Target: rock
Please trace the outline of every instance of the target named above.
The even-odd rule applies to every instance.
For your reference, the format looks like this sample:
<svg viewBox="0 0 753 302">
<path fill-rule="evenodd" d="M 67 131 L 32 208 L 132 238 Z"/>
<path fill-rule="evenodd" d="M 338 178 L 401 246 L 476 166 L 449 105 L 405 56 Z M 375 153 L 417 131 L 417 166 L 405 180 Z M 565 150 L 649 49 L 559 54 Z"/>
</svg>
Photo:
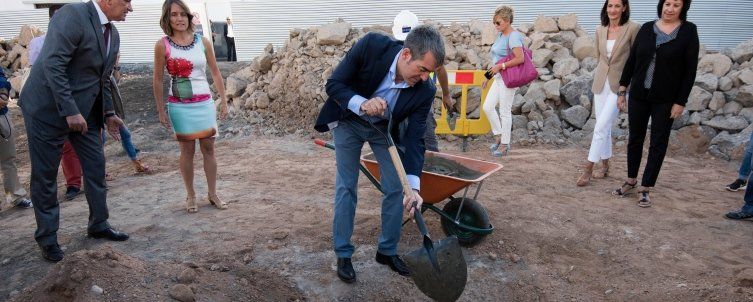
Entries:
<svg viewBox="0 0 753 302">
<path fill-rule="evenodd" d="M 544 129 L 552 129 L 557 130 L 553 132 L 551 130 L 550 132 L 558 134 L 561 132 L 562 126 L 563 126 L 561 121 L 558 116 L 555 114 L 550 116 L 549 116 L 544 119 Z"/>
<path fill-rule="evenodd" d="M 495 28 L 494 25 L 490 22 L 484 22 L 484 25 L 483 30 L 481 33 L 481 43 L 483 46 L 492 45 L 496 39 L 498 33 Z"/>
<path fill-rule="evenodd" d="M 717 53 L 718 54 L 708 54 L 703 56 L 700 60 L 698 64 L 698 73 L 711 73 L 718 77 L 722 77 L 728 73 L 732 66 L 732 60 L 725 55 Z"/>
<path fill-rule="evenodd" d="M 178 281 L 182 284 L 189 284 L 195 281 L 197 277 L 196 271 L 194 269 L 190 268 L 185 268 L 180 274 L 178 278 Z"/>
<path fill-rule="evenodd" d="M 718 130 L 725 131 L 739 131 L 744 129 L 749 126 L 749 122 L 743 117 L 739 116 L 724 117 L 720 116 L 717 116 L 708 121 L 701 122 L 702 125 L 706 125 Z"/>
<path fill-rule="evenodd" d="M 534 22 L 534 32 L 551 33 L 558 32 L 559 28 L 557 22 L 553 18 L 547 17 L 543 15 L 539 15 Z"/>
<path fill-rule="evenodd" d="M 576 14 L 572 13 L 568 13 L 563 15 L 559 17 L 558 22 L 559 29 L 565 31 L 575 30 L 577 28 L 578 22 L 578 17 Z"/>
<path fill-rule="evenodd" d="M 689 97 L 686 105 L 686 109 L 690 111 L 701 111 L 707 108 L 712 97 L 712 94 L 701 88 L 697 86 L 693 86 Z"/>
<path fill-rule="evenodd" d="M 100 295 L 104 293 L 104 290 L 100 287 L 96 285 L 92 285 L 91 290 L 91 292 L 95 294 L 96 295 Z"/>
<path fill-rule="evenodd" d="M 566 102 L 572 106 L 579 105 L 580 103 L 580 96 L 585 95 L 589 98 L 593 98 L 593 93 L 591 92 L 591 88 L 593 79 L 589 76 L 581 76 L 574 79 L 567 83 L 561 88 L 560 92 Z"/>
<path fill-rule="evenodd" d="M 556 63 L 565 60 L 569 59 L 573 59 L 576 58 L 572 56 L 569 49 L 567 48 L 561 48 L 555 51 L 554 50 L 554 54 L 551 60 Z"/>
<path fill-rule="evenodd" d="M 36 27 L 29 25 L 23 25 L 21 28 L 18 38 L 18 42 L 21 46 L 26 47 L 28 47 L 29 43 L 35 36 L 35 28 L 37 32 L 38 31 L 39 31 Z"/>
<path fill-rule="evenodd" d="M 748 122 L 753 123 L 753 108 L 742 108 L 744 109 L 740 110 L 738 114 L 741 116 L 745 117 Z"/>
<path fill-rule="evenodd" d="M 745 83 L 741 85 L 749 85 L 753 84 L 753 70 L 749 68 L 748 69 L 742 70 L 738 76 L 738 79 L 743 83 Z"/>
<path fill-rule="evenodd" d="M 741 86 L 735 98 L 735 100 L 742 104 L 745 107 L 753 107 L 753 85 L 748 85 L 744 86 Z"/>
<path fill-rule="evenodd" d="M 519 94 L 514 95 L 514 99 L 511 110 L 512 114 L 517 115 L 522 113 L 522 107 L 525 103 L 525 100 L 523 96 Z"/>
<path fill-rule="evenodd" d="M 534 87 L 529 88 L 524 97 L 527 102 L 532 102 L 534 103 L 539 102 L 543 102 L 547 97 L 545 90 L 540 86 L 542 85 L 537 85 Z"/>
<path fill-rule="evenodd" d="M 574 58 L 568 59 L 560 61 L 554 64 L 553 68 L 553 72 L 556 77 L 561 78 L 566 75 L 571 74 L 578 70 L 580 67 L 578 60 Z"/>
<path fill-rule="evenodd" d="M 334 23 L 327 24 L 319 27 L 316 33 L 317 43 L 319 45 L 340 45 L 344 43 L 350 31 L 351 24 L 347 22 L 336 22 Z"/>
<path fill-rule="evenodd" d="M 580 105 L 576 105 L 562 111 L 562 118 L 571 125 L 578 129 L 582 129 L 588 119 L 590 114 L 589 110 Z"/>
<path fill-rule="evenodd" d="M 513 115 L 512 120 L 512 129 L 526 129 L 526 126 L 528 122 L 528 120 L 525 116 L 521 115 Z"/>
<path fill-rule="evenodd" d="M 225 93 L 228 98 L 236 98 L 242 95 L 246 87 L 249 83 L 245 80 L 236 77 L 230 76 L 225 80 Z"/>
<path fill-rule="evenodd" d="M 555 100 L 559 100 L 560 98 L 561 81 L 559 79 L 555 79 L 546 82 L 543 87 L 547 99 Z"/>
<path fill-rule="evenodd" d="M 272 66 L 272 55 L 268 53 L 265 53 L 260 57 L 259 62 L 259 68 L 260 72 L 264 74 L 271 70 Z"/>
<path fill-rule="evenodd" d="M 196 300 L 195 295 L 191 288 L 183 284 L 175 284 L 169 288 L 168 292 L 170 297 L 176 300 L 183 302 L 193 302 Z"/>
<path fill-rule="evenodd" d="M 688 110 L 684 110 L 680 117 L 674 119 L 672 127 L 672 130 L 677 130 L 689 125 L 692 124 L 690 120 L 691 120 L 690 114 Z M 700 118 L 697 124 L 696 122 L 695 125 L 699 125 L 700 123 Z"/>
<path fill-rule="evenodd" d="M 731 59 L 737 63 L 742 63 L 749 60 L 753 57 L 753 39 L 745 41 L 739 44 L 735 47 L 727 51 L 726 53 Z"/>
<path fill-rule="evenodd" d="M 720 109 L 724 107 L 726 102 L 725 98 L 723 93 L 718 91 L 714 91 L 710 102 L 708 106 L 710 110 L 715 111 Z"/>
<path fill-rule="evenodd" d="M 585 69 L 590 72 L 594 71 L 595 69 L 598 65 L 598 59 L 597 59 L 594 57 L 588 57 L 584 59 L 583 59 L 581 63 L 581 67 Z"/>
<path fill-rule="evenodd" d="M 532 54 L 532 61 L 536 67 L 540 67 L 541 68 L 545 67 L 552 58 L 554 53 L 550 50 L 545 48 L 541 48 L 541 49 L 534 50 Z"/>
<path fill-rule="evenodd" d="M 707 91 L 715 91 L 717 88 L 719 79 L 718 78 L 718 77 L 713 74 L 709 73 L 704 73 L 706 74 L 701 74 L 696 76 L 695 81 L 695 85 L 696 85 L 703 89 Z"/>
<path fill-rule="evenodd" d="M 709 150 L 715 148 L 721 154 L 731 159 L 739 159 L 744 155 L 744 151 L 753 130 L 753 126 L 749 126 L 745 129 L 737 134 L 731 134 L 727 131 L 723 131 L 713 138 L 710 143 Z"/>
<path fill-rule="evenodd" d="M 448 60 L 453 60 L 456 58 L 457 52 L 456 48 L 453 45 L 453 44 L 445 39 L 444 43 L 445 53 L 445 58 Z"/>
<path fill-rule="evenodd" d="M 475 51 L 471 49 L 469 49 L 466 53 L 466 61 L 471 64 L 475 65 L 477 68 L 481 69 L 481 59 Z"/>
<path fill-rule="evenodd" d="M 547 38 L 547 34 L 542 33 L 538 32 L 534 32 L 534 33 L 530 35 L 531 42 L 530 49 L 532 50 L 536 50 L 542 48 L 545 44 Z"/>
<path fill-rule="evenodd" d="M 575 40 L 573 47 L 573 52 L 576 58 L 581 60 L 587 57 L 596 57 L 597 52 L 593 41 L 590 37 L 584 36 L 586 37 L 580 37 Z"/>
<path fill-rule="evenodd" d="M 736 102 L 729 102 L 723 106 L 723 113 L 726 115 L 738 115 L 741 111 L 743 108 L 741 107 L 743 106 Z M 715 95 L 719 92 L 715 92 L 714 95 L 717 96 Z"/>
<path fill-rule="evenodd" d="M 725 76 L 719 79 L 718 88 L 720 90 L 724 91 L 728 91 L 733 88 L 733 83 L 731 79 Z"/>
<path fill-rule="evenodd" d="M 529 23 L 524 23 L 520 25 L 519 24 L 518 31 L 519 31 L 525 35 L 528 35 L 533 29 L 533 24 Z"/>
</svg>

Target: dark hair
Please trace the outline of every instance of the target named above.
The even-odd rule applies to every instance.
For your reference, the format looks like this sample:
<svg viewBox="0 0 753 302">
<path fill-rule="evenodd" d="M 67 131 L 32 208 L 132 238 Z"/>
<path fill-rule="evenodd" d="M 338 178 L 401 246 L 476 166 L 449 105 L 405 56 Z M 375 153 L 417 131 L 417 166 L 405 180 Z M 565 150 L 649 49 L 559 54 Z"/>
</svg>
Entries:
<svg viewBox="0 0 753 302">
<path fill-rule="evenodd" d="M 171 5 L 176 4 L 184 10 L 187 15 L 188 21 L 188 31 L 194 32 L 194 28 L 193 21 L 194 16 L 191 12 L 189 8 L 184 1 L 180 0 L 166 0 L 163 4 L 161 17 L 160 22 L 160 26 L 165 34 L 169 36 L 173 36 L 173 31 L 170 23 Z"/>
<path fill-rule="evenodd" d="M 436 66 L 443 66 L 445 58 L 444 41 L 440 33 L 433 27 L 429 25 L 419 25 L 412 29 L 407 36 L 404 43 L 404 47 L 410 49 L 412 57 L 411 61 L 422 59 L 427 52 L 431 52 L 436 61 Z"/>
<path fill-rule="evenodd" d="M 623 25 L 629 21 L 630 13 L 630 8 L 629 1 L 627 0 L 622 0 L 622 4 L 625 8 L 625 10 L 622 14 L 620 18 L 619 25 Z M 609 1 L 610 0 L 606 0 L 601 11 L 601 25 L 605 27 L 609 25 L 609 18 L 607 12 L 607 8 Z"/>
<path fill-rule="evenodd" d="M 687 14 L 689 10 L 692 0 L 682 0 L 683 3 L 680 15 L 679 17 L 681 21 L 686 21 L 687 18 Z M 658 18 L 661 18 L 662 14 L 662 10 L 663 6 L 666 1 L 667 0 L 660 0 L 657 6 L 657 12 Z"/>
</svg>

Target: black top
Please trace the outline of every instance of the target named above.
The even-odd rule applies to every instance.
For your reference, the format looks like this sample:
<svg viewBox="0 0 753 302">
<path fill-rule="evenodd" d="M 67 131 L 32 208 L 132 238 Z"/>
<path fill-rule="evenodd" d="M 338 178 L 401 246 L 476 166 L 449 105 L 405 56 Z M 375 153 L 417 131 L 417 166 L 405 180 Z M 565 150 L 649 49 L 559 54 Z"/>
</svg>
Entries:
<svg viewBox="0 0 753 302">
<path fill-rule="evenodd" d="M 657 36 L 653 29 L 655 21 L 644 23 L 640 29 L 632 46 L 630 55 L 627 61 L 620 80 L 620 86 L 630 86 L 630 97 L 657 103 L 672 103 L 685 106 L 689 95 L 695 81 L 699 49 L 699 41 L 696 24 L 686 21 L 681 24 L 676 39 L 656 47 L 656 40 Z M 656 56 L 655 70 L 650 90 L 646 90 L 644 86 L 647 70 L 655 54 Z"/>
</svg>

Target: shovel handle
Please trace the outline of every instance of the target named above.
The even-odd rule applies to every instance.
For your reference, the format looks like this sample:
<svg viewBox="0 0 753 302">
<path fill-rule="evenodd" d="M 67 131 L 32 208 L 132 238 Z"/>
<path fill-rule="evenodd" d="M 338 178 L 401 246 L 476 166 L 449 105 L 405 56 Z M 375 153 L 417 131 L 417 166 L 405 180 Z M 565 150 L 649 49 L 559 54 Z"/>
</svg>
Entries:
<svg viewBox="0 0 753 302">
<path fill-rule="evenodd" d="M 394 145 L 390 145 L 388 149 L 392 162 L 395 167 L 397 173 L 405 195 L 413 194 L 412 189 L 408 181 L 407 176 L 400 158 L 397 149 Z"/>
<path fill-rule="evenodd" d="M 417 208 L 417 202 L 414 201 L 412 205 L 414 209 L 414 215 L 416 224 L 422 236 L 429 236 L 427 228 L 421 212 L 419 208 Z"/>
</svg>

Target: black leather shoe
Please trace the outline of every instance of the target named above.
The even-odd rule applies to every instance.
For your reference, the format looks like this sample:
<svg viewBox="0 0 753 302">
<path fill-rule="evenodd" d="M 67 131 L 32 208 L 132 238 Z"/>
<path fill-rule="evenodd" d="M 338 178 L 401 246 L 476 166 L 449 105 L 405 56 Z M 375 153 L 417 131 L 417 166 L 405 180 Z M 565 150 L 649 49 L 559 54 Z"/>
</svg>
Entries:
<svg viewBox="0 0 753 302">
<path fill-rule="evenodd" d="M 346 283 L 352 283 L 356 281 L 356 275 L 352 265 L 351 258 L 338 258 L 337 263 L 337 273 L 339 278 Z"/>
<path fill-rule="evenodd" d="M 63 252 L 58 244 L 53 244 L 51 245 L 41 245 L 39 246 L 42 252 L 42 254 L 43 258 L 51 262 L 58 262 L 62 260 L 64 256 L 64 252 Z"/>
<path fill-rule="evenodd" d="M 410 276 L 410 271 L 407 266 L 399 256 L 395 255 L 390 256 L 382 254 L 377 251 L 376 257 L 376 261 L 381 264 L 387 265 L 394 271 L 403 276 Z"/>
<path fill-rule="evenodd" d="M 727 217 L 725 218 L 736 220 L 741 220 L 753 218 L 753 213 L 746 213 L 742 211 L 734 211 L 732 212 L 728 212 L 725 216 Z"/>
<path fill-rule="evenodd" d="M 110 240 L 115 241 L 124 241 L 128 239 L 129 237 L 126 233 L 120 232 L 117 231 L 111 228 L 109 228 L 102 231 L 96 232 L 89 232 L 88 235 L 93 238 L 99 239 L 101 238 Z"/>
</svg>

